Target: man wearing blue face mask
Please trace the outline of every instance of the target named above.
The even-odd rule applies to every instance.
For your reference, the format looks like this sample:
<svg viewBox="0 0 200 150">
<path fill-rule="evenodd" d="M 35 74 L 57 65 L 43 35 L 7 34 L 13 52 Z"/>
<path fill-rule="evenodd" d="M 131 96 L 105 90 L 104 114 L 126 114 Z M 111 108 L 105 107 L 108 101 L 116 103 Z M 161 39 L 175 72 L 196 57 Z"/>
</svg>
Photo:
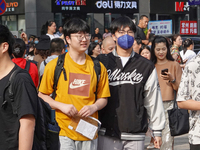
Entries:
<svg viewBox="0 0 200 150">
<path fill-rule="evenodd" d="M 108 99 L 108 103 L 106 107 L 102 109 L 99 113 L 99 119 L 102 123 L 101 128 L 99 133 L 98 144 L 98 150 L 123 150 L 127 149 L 132 150 L 144 150 L 144 146 L 145 134 L 148 128 L 147 115 L 150 119 L 149 126 L 153 131 L 152 135 L 155 139 L 154 146 L 159 149 L 162 142 L 161 137 L 161 132 L 164 128 L 165 121 L 163 105 L 158 81 L 157 74 L 154 64 L 148 60 L 142 57 L 138 54 L 134 52 L 132 47 L 134 40 L 134 34 L 136 31 L 136 26 L 129 17 L 124 16 L 114 20 L 111 24 L 111 31 L 113 39 L 116 41 L 116 48 L 110 53 L 106 55 L 99 55 L 97 58 L 104 64 L 107 69 L 109 79 L 109 83 L 111 95 Z"/>
</svg>

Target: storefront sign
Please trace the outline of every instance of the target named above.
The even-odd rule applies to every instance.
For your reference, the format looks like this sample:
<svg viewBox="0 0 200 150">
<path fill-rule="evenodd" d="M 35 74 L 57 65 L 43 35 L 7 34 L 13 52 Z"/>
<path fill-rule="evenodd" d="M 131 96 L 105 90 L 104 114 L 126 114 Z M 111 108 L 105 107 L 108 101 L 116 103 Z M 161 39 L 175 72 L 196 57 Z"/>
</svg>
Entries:
<svg viewBox="0 0 200 150">
<path fill-rule="evenodd" d="M 137 9 L 137 2 L 135 1 L 126 1 L 128 2 L 124 1 L 97 1 L 96 3 L 96 7 L 100 9 L 100 8 L 104 8 L 105 9 L 107 8 L 114 9 L 112 8 L 123 9 L 121 8 L 126 9 L 133 9 L 133 8 Z"/>
<path fill-rule="evenodd" d="M 24 4 L 24 0 L 6 0 L 6 8 L 7 6 L 5 14 L 24 14 L 25 12 Z"/>
<path fill-rule="evenodd" d="M 172 34 L 172 20 L 164 20 L 160 21 L 149 21 L 148 25 L 149 26 L 147 27 L 152 29 L 152 33 L 154 33 L 156 35 L 168 34 Z"/>
<path fill-rule="evenodd" d="M 180 34 L 195 35 L 197 35 L 198 31 L 197 33 L 197 21 L 181 21 L 180 24 Z"/>
<path fill-rule="evenodd" d="M 175 11 L 180 11 L 181 12 L 185 11 L 189 11 L 190 5 L 189 7 L 188 2 L 183 3 L 185 2 L 175 2 Z"/>
<path fill-rule="evenodd" d="M 4 0 L 1 0 L 0 3 L 0 15 L 4 14 L 6 10 L 6 4 Z"/>
<path fill-rule="evenodd" d="M 189 0 L 151 0 L 150 3 L 150 13 L 153 14 L 185 14 L 189 13 L 190 7 L 188 1 Z"/>
<path fill-rule="evenodd" d="M 200 0 L 188 0 L 190 6 L 191 5 L 200 5 Z"/>
<path fill-rule="evenodd" d="M 77 12 L 94 13 L 119 13 L 120 10 L 124 11 L 122 12 L 125 13 L 137 13 L 139 12 L 138 5 L 139 0 L 125 0 L 121 1 L 107 0 L 73 0 L 69 1 L 63 0 L 52 0 L 52 12 L 56 13 L 59 12 L 63 12 L 70 11 Z"/>
</svg>

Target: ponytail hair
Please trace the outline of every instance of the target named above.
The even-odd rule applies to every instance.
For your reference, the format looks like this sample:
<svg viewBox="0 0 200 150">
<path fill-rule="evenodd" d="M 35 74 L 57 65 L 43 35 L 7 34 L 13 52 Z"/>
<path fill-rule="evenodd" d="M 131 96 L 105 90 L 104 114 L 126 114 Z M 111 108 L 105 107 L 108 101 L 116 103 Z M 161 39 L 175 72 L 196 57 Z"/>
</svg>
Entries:
<svg viewBox="0 0 200 150">
<path fill-rule="evenodd" d="M 194 44 L 193 40 L 189 38 L 188 38 L 184 40 L 183 45 L 183 49 L 184 55 L 186 53 L 187 49 L 190 45 Z"/>
<path fill-rule="evenodd" d="M 25 43 L 22 39 L 18 38 L 16 38 L 15 41 L 14 48 L 12 52 L 15 58 L 22 58 L 26 49 L 26 47 Z"/>
<path fill-rule="evenodd" d="M 41 31 L 41 35 L 46 35 L 48 31 L 48 26 L 51 26 L 54 22 L 55 21 L 50 20 L 48 21 L 42 26 Z"/>
</svg>

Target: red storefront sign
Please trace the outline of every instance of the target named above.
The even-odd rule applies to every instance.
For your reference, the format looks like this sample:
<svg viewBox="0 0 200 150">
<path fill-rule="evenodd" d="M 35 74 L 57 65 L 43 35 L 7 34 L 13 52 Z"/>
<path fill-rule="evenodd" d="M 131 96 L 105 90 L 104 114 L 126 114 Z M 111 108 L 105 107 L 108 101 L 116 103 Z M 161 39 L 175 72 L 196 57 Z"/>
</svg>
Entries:
<svg viewBox="0 0 200 150">
<path fill-rule="evenodd" d="M 181 21 L 180 24 L 180 34 L 193 35 L 197 35 L 198 31 L 197 33 L 197 21 Z"/>
</svg>

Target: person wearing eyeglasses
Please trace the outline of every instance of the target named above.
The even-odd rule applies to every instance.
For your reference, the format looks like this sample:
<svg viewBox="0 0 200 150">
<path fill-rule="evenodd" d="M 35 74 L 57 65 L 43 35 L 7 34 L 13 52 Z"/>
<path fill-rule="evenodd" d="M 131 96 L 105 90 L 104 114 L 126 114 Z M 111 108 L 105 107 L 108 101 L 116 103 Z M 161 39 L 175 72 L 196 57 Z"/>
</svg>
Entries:
<svg viewBox="0 0 200 150">
<path fill-rule="evenodd" d="M 102 54 L 97 57 L 107 68 L 110 89 L 111 97 L 108 98 L 108 103 L 99 113 L 99 119 L 101 122 L 101 128 L 99 133 L 98 144 L 98 150 L 144 150 L 144 146 L 145 134 L 147 132 L 148 126 L 147 115 L 150 119 L 149 126 L 153 131 L 153 136 L 155 139 L 154 146 L 159 149 L 162 142 L 161 137 L 161 132 L 164 127 L 165 121 L 165 117 L 161 94 L 158 81 L 157 73 L 154 64 L 150 61 L 133 51 L 134 34 L 136 31 L 136 26 L 129 17 L 125 16 L 113 20 L 110 27 L 113 39 L 116 41 L 116 48 L 111 52 L 107 54 Z"/>
<path fill-rule="evenodd" d="M 45 67 L 44 73 L 42 79 L 39 90 L 39 96 L 49 103 L 52 108 L 56 110 L 56 119 L 61 129 L 59 135 L 60 143 L 61 145 L 60 150 L 97 150 L 97 137 L 90 139 L 80 133 L 76 132 L 74 128 L 68 128 L 72 121 L 75 125 L 77 122 L 73 120 L 79 118 L 86 118 L 90 116 L 98 120 L 98 111 L 104 107 L 107 103 L 107 99 L 110 95 L 108 79 L 107 71 L 101 62 L 100 65 L 101 69 L 99 81 L 97 86 L 97 76 L 94 69 L 94 63 L 91 57 L 84 53 L 88 48 L 91 38 L 89 25 L 84 21 L 80 19 L 72 19 L 65 23 L 63 29 L 64 37 L 69 47 L 69 51 L 65 54 L 65 58 L 62 72 L 58 81 L 55 100 L 52 99 L 49 95 L 53 92 L 54 78 L 54 71 L 57 63 L 58 57 L 48 63 Z M 86 131 L 91 129 L 87 126 Z M 98 86 L 98 90 L 96 90 Z M 81 128 L 84 129 L 85 127 Z"/>
</svg>

